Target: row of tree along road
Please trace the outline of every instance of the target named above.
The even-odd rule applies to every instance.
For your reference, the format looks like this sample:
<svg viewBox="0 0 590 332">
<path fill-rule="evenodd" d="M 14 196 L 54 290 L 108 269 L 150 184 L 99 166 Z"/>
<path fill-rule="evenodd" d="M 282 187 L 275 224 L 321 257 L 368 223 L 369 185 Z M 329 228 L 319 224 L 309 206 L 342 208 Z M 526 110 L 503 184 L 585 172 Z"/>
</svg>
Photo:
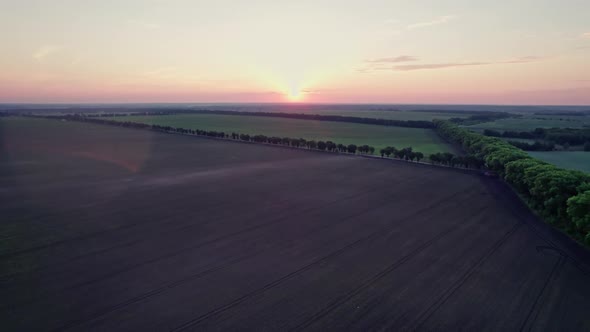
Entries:
<svg viewBox="0 0 590 332">
<path fill-rule="evenodd" d="M 523 151 L 498 138 L 478 134 L 462 128 L 448 121 L 434 120 L 436 130 L 442 137 L 461 145 L 466 152 L 484 160 L 488 168 L 496 172 L 515 188 L 526 201 L 532 209 L 539 213 L 546 221 L 565 231 L 573 237 L 590 245 L 590 175 L 579 171 L 562 169 L 532 157 Z"/>
<path fill-rule="evenodd" d="M 152 125 L 129 121 L 120 121 L 98 117 L 83 116 L 78 114 L 67 114 L 69 115 L 51 116 L 34 116 L 45 118 L 66 120 L 101 124 L 143 129 L 149 129 L 164 132 L 193 135 L 255 143 L 286 146 L 286 147 L 306 149 L 329 152 L 355 154 L 378 157 L 375 153 L 375 148 L 369 145 L 343 144 L 331 141 L 309 140 L 302 138 L 280 137 L 268 136 L 260 134 L 254 135 L 234 132 L 228 133 L 220 131 L 213 131 L 197 129 L 190 129 L 152 124 Z M 483 160 L 475 158 L 474 156 L 460 156 L 447 152 L 431 154 L 427 157 L 432 165 L 441 165 L 453 167 L 480 169 L 484 166 Z M 422 152 L 414 151 L 412 147 L 397 148 L 392 146 L 389 146 L 379 151 L 381 158 L 393 158 L 413 162 L 420 162 L 426 157 Z"/>
</svg>

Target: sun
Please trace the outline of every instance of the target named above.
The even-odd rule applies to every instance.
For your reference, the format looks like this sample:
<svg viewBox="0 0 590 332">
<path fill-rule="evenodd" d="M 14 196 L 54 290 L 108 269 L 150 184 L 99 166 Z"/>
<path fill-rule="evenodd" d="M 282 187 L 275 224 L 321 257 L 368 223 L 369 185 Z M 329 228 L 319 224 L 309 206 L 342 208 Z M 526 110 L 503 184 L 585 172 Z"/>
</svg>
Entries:
<svg viewBox="0 0 590 332">
<path fill-rule="evenodd" d="M 303 97 L 304 97 L 302 92 L 298 89 L 296 88 L 292 88 L 286 95 L 287 98 L 289 102 L 298 102 L 302 101 Z"/>
<path fill-rule="evenodd" d="M 287 95 L 287 99 L 291 102 L 297 102 L 301 101 L 302 97 L 301 93 L 297 92 L 295 93 L 290 93 Z"/>
</svg>

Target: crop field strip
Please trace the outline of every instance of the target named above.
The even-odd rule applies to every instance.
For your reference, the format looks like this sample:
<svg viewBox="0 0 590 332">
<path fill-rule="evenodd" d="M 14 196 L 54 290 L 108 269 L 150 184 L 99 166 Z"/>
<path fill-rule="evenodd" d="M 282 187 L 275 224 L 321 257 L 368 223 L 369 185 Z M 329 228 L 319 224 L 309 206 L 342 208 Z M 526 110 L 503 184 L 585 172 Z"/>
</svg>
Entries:
<svg viewBox="0 0 590 332">
<path fill-rule="evenodd" d="M 588 173 L 590 173 L 590 151 L 550 151 L 544 152 L 530 151 L 529 154 L 533 157 L 546 162 L 550 163 L 559 167 L 567 169 L 578 170 Z"/>
<path fill-rule="evenodd" d="M 569 253 L 561 238 L 536 221 L 502 184 L 479 176 L 401 163 L 392 164 L 357 158 L 160 134 L 144 135 L 141 131 L 107 128 L 103 140 L 111 141 L 126 137 L 132 141 L 150 138 L 150 157 L 136 173 L 110 165 L 76 173 L 77 165 L 93 165 L 87 159 L 60 155 L 47 159 L 36 156 L 41 152 L 10 150 L 11 160 L 3 159 L 2 165 L 40 158 L 49 168 L 67 158 L 66 171 L 56 178 L 33 169 L 13 169 L 10 182 L 0 176 L 0 185 L 12 184 L 14 197 L 0 190 L 1 200 L 9 202 L 10 209 L 0 207 L 1 215 L 35 207 L 33 199 L 21 200 L 32 176 L 46 185 L 44 194 L 34 198 L 60 205 L 69 197 L 80 196 L 80 203 L 90 202 L 109 190 L 100 187 L 101 179 L 111 179 L 104 186 L 116 185 L 117 195 L 89 206 L 87 216 L 75 206 L 41 210 L 12 224 L 13 239 L 22 243 L 18 250 L 4 247 L 0 265 L 30 259 L 30 268 L 6 274 L 1 279 L 0 295 L 11 300 L 0 308 L 0 318 L 15 329 L 68 330 L 156 329 L 177 330 L 237 328 L 321 330 L 339 328 L 455 327 L 470 317 L 476 320 L 470 327 L 479 328 L 482 321 L 511 328 L 548 326 L 556 310 L 568 310 L 573 324 L 583 319 L 583 310 L 566 301 L 575 289 L 586 302 L 590 291 L 585 274 L 575 266 L 588 264 L 587 256 L 576 256 L 576 261 L 536 247 L 554 245 Z M 39 223 L 50 223 L 69 230 L 48 242 L 44 236 L 50 228 L 34 231 Z M 466 314 L 478 308 L 476 288 L 498 309 Z M 60 198 L 51 194 L 70 181 L 85 182 Z M 25 140 L 36 132 L 4 130 L 2 134 Z M 78 146 L 100 134 L 101 126 L 89 126 L 97 130 L 88 137 L 79 132 Z M 518 301 L 517 318 L 506 314 L 508 308 L 513 309 L 511 295 Z M 561 293 L 566 279 L 576 287 Z M 462 307 L 458 317 L 442 313 Z M 68 123 L 58 128 L 63 131 L 80 124 Z M 121 142 L 119 148 L 132 149 L 134 145 Z M 66 144 L 58 138 L 52 138 L 51 144 Z M 524 291 L 505 282 L 517 282 Z M 502 290 L 508 285 L 514 294 Z M 561 303 L 560 309 L 550 303 Z"/>
</svg>

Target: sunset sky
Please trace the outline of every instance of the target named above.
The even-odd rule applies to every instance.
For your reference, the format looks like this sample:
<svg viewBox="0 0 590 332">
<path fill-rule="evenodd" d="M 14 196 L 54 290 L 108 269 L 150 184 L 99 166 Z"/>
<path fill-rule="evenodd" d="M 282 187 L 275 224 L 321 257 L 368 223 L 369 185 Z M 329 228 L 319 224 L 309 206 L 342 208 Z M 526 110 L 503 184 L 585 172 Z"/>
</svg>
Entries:
<svg viewBox="0 0 590 332">
<path fill-rule="evenodd" d="M 114 0 L 88 1 L 76 0 L 0 0 L 0 102 L 269 102 L 370 103 L 567 104 L 590 104 L 590 0 L 430 1 L 294 1 Z"/>
</svg>

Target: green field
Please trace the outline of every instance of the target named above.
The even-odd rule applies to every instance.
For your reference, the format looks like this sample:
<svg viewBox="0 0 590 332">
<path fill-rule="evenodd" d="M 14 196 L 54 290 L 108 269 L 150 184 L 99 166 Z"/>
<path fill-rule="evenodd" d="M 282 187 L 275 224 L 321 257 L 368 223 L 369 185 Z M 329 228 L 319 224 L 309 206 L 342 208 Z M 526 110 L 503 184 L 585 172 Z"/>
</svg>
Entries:
<svg viewBox="0 0 590 332">
<path fill-rule="evenodd" d="M 337 143 L 362 145 L 366 144 L 375 147 L 377 151 L 386 146 L 392 146 L 399 148 L 411 146 L 416 151 L 422 152 L 426 155 L 438 152 L 456 152 L 453 147 L 443 141 L 433 130 L 427 129 L 392 127 L 351 123 L 290 119 L 263 117 L 222 115 L 194 114 L 182 114 L 178 115 L 117 117 L 112 118 L 118 121 L 129 121 L 192 129 L 223 131 L 227 133 L 262 134 L 268 136 L 303 138 L 309 140 L 330 140 Z"/>
<path fill-rule="evenodd" d="M 590 152 L 580 151 L 561 151 L 539 152 L 532 152 L 532 151 L 528 154 L 533 157 L 566 169 L 578 170 L 590 173 Z"/>
<path fill-rule="evenodd" d="M 480 132 L 486 129 L 490 129 L 500 131 L 531 131 L 537 128 L 582 128 L 590 126 L 590 116 L 551 116 L 527 115 L 520 118 L 510 118 L 502 119 L 490 122 L 481 123 L 474 125 L 464 127 L 468 129 Z"/>
</svg>

